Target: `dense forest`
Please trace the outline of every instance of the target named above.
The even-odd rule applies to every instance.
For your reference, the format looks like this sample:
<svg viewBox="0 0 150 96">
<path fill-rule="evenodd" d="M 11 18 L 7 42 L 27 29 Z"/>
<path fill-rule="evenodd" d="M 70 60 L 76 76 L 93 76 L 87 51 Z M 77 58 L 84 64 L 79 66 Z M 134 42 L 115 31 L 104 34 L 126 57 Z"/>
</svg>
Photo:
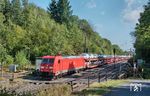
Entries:
<svg viewBox="0 0 150 96">
<path fill-rule="evenodd" d="M 28 2 L 28 0 L 1 0 L 0 3 L 0 57 L 0 61 L 3 62 L 5 61 L 6 64 L 10 64 L 15 62 L 15 63 L 24 65 L 25 64 L 29 63 L 29 60 L 34 60 L 35 58 L 36 57 L 46 55 L 55 55 L 59 52 L 60 52 L 64 55 L 78 55 L 84 52 L 88 53 L 107 54 L 112 54 L 114 47 L 116 50 L 116 54 L 123 54 L 123 52 L 118 45 L 114 45 L 107 39 L 101 37 L 98 33 L 94 31 L 92 27 L 88 21 L 84 19 L 80 19 L 77 15 L 73 15 L 73 11 L 70 4 L 68 0 L 51 0 L 49 5 L 46 10 L 43 9 L 35 5 Z"/>
<path fill-rule="evenodd" d="M 136 49 L 136 54 L 137 58 L 140 58 L 146 60 L 148 63 L 150 60 L 150 0 L 147 5 L 144 6 L 144 11 L 145 12 L 141 13 L 141 18 L 140 16 L 139 22 L 136 26 L 136 32 L 135 30 L 134 34 L 136 40 L 134 45 Z"/>
</svg>

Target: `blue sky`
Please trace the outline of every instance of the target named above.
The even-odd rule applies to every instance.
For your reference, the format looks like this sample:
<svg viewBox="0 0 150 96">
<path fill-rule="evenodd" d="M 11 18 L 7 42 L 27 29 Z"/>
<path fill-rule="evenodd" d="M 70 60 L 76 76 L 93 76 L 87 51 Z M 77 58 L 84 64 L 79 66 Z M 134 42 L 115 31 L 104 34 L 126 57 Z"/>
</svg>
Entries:
<svg viewBox="0 0 150 96">
<path fill-rule="evenodd" d="M 135 27 L 135 25 L 138 21 L 139 16 L 140 12 L 143 12 L 143 5 L 147 4 L 148 0 L 70 0 L 70 4 L 72 7 L 73 13 L 74 15 L 78 15 L 81 19 L 85 19 L 88 20 L 93 27 L 95 31 L 97 31 L 103 38 L 107 38 L 108 39 L 114 44 L 118 44 L 122 49 L 127 50 L 134 47 L 133 46 L 134 38 L 130 36 L 130 32 L 133 32 Z M 28 0 L 31 2 L 35 4 L 40 7 L 44 8 L 46 11 L 48 4 L 49 4 L 51 0 Z"/>
</svg>

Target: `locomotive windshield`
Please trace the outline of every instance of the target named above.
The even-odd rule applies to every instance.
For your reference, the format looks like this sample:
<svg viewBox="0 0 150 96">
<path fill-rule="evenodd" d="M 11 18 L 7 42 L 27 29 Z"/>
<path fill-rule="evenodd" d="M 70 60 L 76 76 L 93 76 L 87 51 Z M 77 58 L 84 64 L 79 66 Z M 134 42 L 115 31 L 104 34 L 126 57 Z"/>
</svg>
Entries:
<svg viewBox="0 0 150 96">
<path fill-rule="evenodd" d="M 42 64 L 53 64 L 54 62 L 54 58 L 52 58 L 48 59 L 50 58 L 45 58 L 42 60 Z"/>
</svg>

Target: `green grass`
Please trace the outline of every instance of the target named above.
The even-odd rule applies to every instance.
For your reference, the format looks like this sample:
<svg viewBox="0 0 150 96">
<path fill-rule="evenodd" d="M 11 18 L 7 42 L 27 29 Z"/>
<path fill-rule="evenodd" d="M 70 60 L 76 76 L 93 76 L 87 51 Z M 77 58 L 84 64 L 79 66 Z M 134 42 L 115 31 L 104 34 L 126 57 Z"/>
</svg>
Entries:
<svg viewBox="0 0 150 96">
<path fill-rule="evenodd" d="M 51 87 L 44 90 L 39 90 L 38 94 L 35 95 L 38 96 L 71 96 L 71 91 L 72 93 L 70 86 L 68 85 L 62 84 L 64 85 L 57 85 L 51 86 Z"/>
<path fill-rule="evenodd" d="M 104 94 L 110 91 L 112 89 L 110 88 L 118 87 L 120 85 L 129 82 L 126 80 L 108 80 L 110 81 L 99 83 L 94 83 L 90 85 L 90 88 L 85 89 L 80 92 L 74 93 L 75 96 L 99 96 Z"/>
</svg>

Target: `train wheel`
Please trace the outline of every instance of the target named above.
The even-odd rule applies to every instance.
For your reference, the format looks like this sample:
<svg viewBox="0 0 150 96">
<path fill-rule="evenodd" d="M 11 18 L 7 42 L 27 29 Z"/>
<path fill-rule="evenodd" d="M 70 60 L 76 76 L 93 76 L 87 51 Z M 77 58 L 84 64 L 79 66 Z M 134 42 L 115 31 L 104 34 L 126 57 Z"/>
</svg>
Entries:
<svg viewBox="0 0 150 96">
<path fill-rule="evenodd" d="M 62 74 L 60 74 L 56 77 L 61 78 L 62 78 Z"/>
<path fill-rule="evenodd" d="M 75 73 L 79 73 L 79 70 L 75 70 Z"/>
<path fill-rule="evenodd" d="M 57 80 L 59 78 L 58 74 L 57 76 L 55 76 L 51 79 L 53 80 Z"/>
</svg>

